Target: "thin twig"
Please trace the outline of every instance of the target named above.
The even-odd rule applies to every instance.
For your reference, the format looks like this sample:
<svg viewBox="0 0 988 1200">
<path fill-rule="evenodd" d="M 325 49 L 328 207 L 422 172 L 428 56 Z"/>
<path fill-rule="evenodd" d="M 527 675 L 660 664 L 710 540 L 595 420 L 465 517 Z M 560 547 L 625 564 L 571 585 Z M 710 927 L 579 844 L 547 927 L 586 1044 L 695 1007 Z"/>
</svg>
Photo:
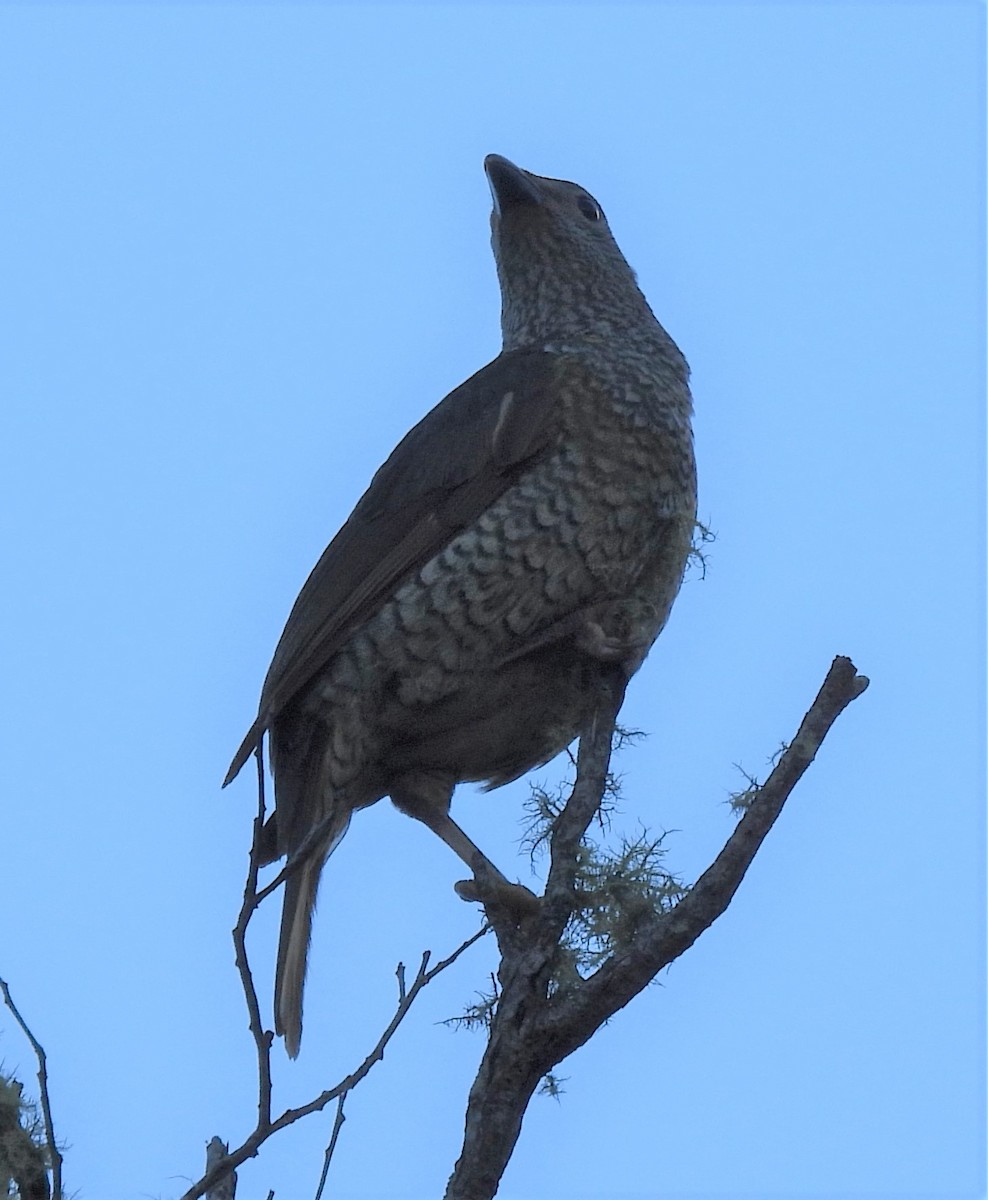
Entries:
<svg viewBox="0 0 988 1200">
<path fill-rule="evenodd" d="M 294 850 L 286 864 L 273 879 L 256 893 L 256 904 L 258 905 L 271 894 L 282 886 L 288 878 L 296 874 L 309 859 L 312 854 L 325 840 L 324 836 L 337 822 L 338 818 L 331 814 L 310 830 L 298 848 Z M 260 749 L 255 753 L 260 754 Z"/>
<path fill-rule="evenodd" d="M 324 1160 L 319 1183 L 313 1200 L 321 1200 L 328 1175 L 330 1165 L 345 1118 L 344 1111 L 344 1105 L 347 1093 L 342 1093 L 338 1099 L 336 1115 L 330 1139 L 324 1155 Z"/>
<path fill-rule="evenodd" d="M 250 921 L 260 902 L 257 891 L 261 841 L 266 812 L 263 757 L 260 743 L 255 751 L 258 779 L 258 809 L 255 817 L 247 877 L 242 903 L 237 922 L 232 932 L 237 968 L 240 976 L 249 1018 L 249 1028 L 256 1047 L 258 1082 L 258 1110 L 257 1129 L 262 1130 L 270 1127 L 272 1091 L 271 1068 L 271 1048 L 274 1032 L 264 1029 L 246 946 L 246 934 Z"/>
<path fill-rule="evenodd" d="M 53 1200 L 62 1200 L 62 1158 L 56 1143 L 49 1093 L 46 1053 L 26 1022 L 13 1000 L 7 982 L 0 977 L 0 988 L 6 1005 L 31 1045 L 38 1064 L 39 1095 L 45 1128 L 45 1135 L 51 1164 Z"/>
<path fill-rule="evenodd" d="M 423 952 L 418 971 L 398 1005 L 392 1018 L 374 1047 L 355 1070 L 332 1088 L 326 1090 L 304 1105 L 286 1110 L 277 1118 L 263 1122 L 259 1119 L 257 1126 L 239 1147 L 233 1150 L 198 1181 L 183 1195 L 182 1200 L 197 1200 L 224 1175 L 256 1155 L 263 1144 L 274 1134 L 310 1114 L 324 1109 L 327 1105 L 351 1092 L 366 1076 L 376 1063 L 383 1059 L 386 1047 L 404 1019 L 419 993 L 439 974 L 455 963 L 460 956 L 490 930 L 486 924 L 446 957 L 430 969 L 431 951 Z M 269 1063 L 269 1055 L 263 1060 Z"/>
</svg>

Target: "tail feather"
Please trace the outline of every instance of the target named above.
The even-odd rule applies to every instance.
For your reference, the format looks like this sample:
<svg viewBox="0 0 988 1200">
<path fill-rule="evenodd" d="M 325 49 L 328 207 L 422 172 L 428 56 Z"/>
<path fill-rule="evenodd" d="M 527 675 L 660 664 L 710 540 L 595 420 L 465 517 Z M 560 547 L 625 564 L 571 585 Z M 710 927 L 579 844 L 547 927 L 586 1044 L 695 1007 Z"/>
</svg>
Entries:
<svg viewBox="0 0 988 1200">
<path fill-rule="evenodd" d="M 275 991 L 275 1026 L 277 1034 L 284 1037 L 287 1054 L 294 1059 L 299 1053 L 302 1024 L 302 1006 L 308 947 L 322 861 L 314 856 L 286 881 L 277 964 Z"/>
<path fill-rule="evenodd" d="M 286 880 L 283 905 L 275 984 L 275 1026 L 277 1034 L 284 1037 L 286 1050 L 290 1058 L 296 1058 L 299 1052 L 302 1028 L 303 995 L 309 943 L 320 877 L 324 864 L 345 833 L 349 823 L 349 813 L 346 813 L 342 822 L 321 845 L 312 847 L 305 862 Z"/>
</svg>

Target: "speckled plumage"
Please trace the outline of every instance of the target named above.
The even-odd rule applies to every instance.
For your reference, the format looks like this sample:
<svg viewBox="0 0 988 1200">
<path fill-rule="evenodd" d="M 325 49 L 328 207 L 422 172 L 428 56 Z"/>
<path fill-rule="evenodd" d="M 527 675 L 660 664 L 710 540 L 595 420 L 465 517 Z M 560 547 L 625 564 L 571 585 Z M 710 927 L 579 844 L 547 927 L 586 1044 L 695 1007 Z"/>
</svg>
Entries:
<svg viewBox="0 0 988 1200">
<path fill-rule="evenodd" d="M 602 663 L 621 661 L 629 674 L 636 670 L 667 619 L 682 579 L 695 519 L 696 495 L 686 362 L 649 309 L 593 198 L 576 185 L 531 175 L 492 155 L 486 164 L 494 196 L 493 242 L 502 292 L 503 354 L 443 401 L 400 443 L 317 566 L 295 605 L 266 679 L 257 719 L 231 768 L 231 779 L 267 729 L 276 791 L 272 857 L 305 853 L 305 861 L 287 881 L 276 993 L 276 1025 L 292 1055 L 298 1052 L 305 959 L 319 873 L 355 811 L 389 794 L 399 808 L 427 822 L 468 861 L 475 849 L 446 815 L 454 784 L 471 779 L 495 787 L 552 758 L 577 736 L 591 712 Z"/>
</svg>

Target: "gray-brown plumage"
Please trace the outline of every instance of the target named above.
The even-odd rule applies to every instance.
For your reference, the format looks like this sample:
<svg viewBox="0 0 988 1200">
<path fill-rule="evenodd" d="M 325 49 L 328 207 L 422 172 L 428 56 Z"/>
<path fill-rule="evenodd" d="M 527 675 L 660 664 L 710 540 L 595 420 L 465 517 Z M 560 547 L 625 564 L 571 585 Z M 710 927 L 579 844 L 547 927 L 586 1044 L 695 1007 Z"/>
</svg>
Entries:
<svg viewBox="0 0 988 1200">
<path fill-rule="evenodd" d="M 494 197 L 493 246 L 502 294 L 503 352 L 434 408 L 398 445 L 319 561 L 295 603 L 265 681 L 257 718 L 230 767 L 229 783 L 268 731 L 277 805 L 268 829 L 272 857 L 303 857 L 286 883 L 276 985 L 276 1027 L 292 1057 L 298 1053 L 306 956 L 320 871 L 356 811 L 388 795 L 399 809 L 424 821 L 473 867 L 480 852 L 447 815 L 455 784 L 479 780 L 494 788 L 553 758 L 577 736 L 591 712 L 602 664 L 620 662 L 631 675 L 664 625 L 681 582 L 696 514 L 687 362 L 649 310 L 595 200 L 576 184 L 535 176 L 492 154 L 484 163 Z"/>
</svg>

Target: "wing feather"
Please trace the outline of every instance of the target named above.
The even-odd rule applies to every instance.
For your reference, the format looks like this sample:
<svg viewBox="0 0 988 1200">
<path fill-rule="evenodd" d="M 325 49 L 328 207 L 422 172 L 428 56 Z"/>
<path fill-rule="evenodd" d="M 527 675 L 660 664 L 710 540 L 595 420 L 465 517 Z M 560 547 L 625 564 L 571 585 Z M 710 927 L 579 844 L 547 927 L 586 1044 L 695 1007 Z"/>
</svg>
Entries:
<svg viewBox="0 0 988 1200">
<path fill-rule="evenodd" d="M 557 428 L 555 417 L 561 356 L 538 350 L 516 350 L 502 354 L 448 395 L 405 436 L 376 474 L 352 514 L 320 558 L 297 598 L 277 647 L 263 687 L 258 715 L 231 764 L 224 786 L 236 776 L 279 711 L 326 665 L 348 636 L 383 604 L 399 585 L 496 500 L 524 468 L 551 445 Z"/>
</svg>

